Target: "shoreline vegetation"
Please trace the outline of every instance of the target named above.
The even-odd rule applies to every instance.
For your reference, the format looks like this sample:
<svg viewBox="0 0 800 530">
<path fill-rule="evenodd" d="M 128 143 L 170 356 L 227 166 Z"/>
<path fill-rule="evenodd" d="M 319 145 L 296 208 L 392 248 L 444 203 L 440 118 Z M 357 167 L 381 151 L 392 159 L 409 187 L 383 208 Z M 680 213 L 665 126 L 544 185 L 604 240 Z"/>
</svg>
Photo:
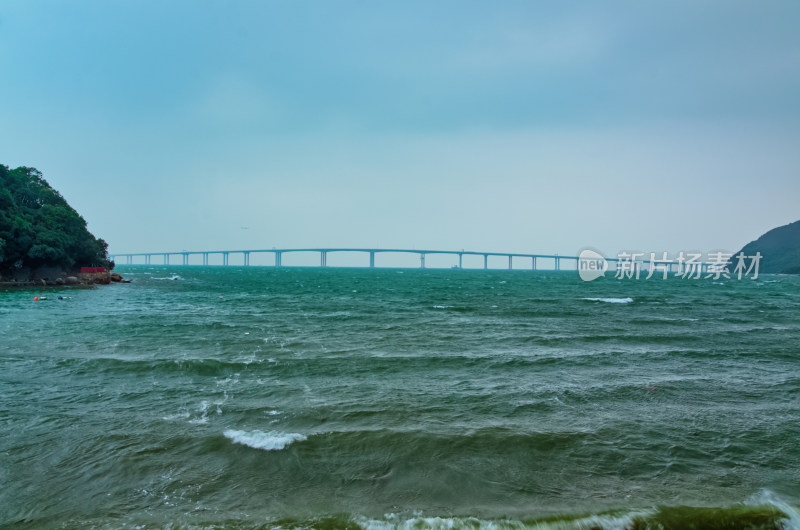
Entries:
<svg viewBox="0 0 800 530">
<path fill-rule="evenodd" d="M 124 281 L 119 274 L 113 273 L 114 263 L 108 258 L 106 241 L 96 237 L 88 231 L 86 222 L 44 178 L 41 172 L 34 168 L 22 166 L 12 169 L 0 163 L 0 288 L 56 286 L 85 286 Z M 82 269 L 92 267 L 91 272 Z"/>
</svg>

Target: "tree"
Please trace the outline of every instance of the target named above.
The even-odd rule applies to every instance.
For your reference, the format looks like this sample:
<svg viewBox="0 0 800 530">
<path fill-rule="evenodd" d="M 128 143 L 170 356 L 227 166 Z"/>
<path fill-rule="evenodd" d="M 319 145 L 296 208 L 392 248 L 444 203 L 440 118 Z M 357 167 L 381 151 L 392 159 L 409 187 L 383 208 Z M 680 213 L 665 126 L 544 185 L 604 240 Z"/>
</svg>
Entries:
<svg viewBox="0 0 800 530">
<path fill-rule="evenodd" d="M 67 202 L 59 192 L 51 187 L 37 169 L 28 167 L 19 167 L 12 170 L 0 163 L 0 273 L 26 267 L 33 269 L 43 266 L 56 266 L 68 270 L 81 266 L 105 266 L 110 269 L 114 264 L 108 260 L 106 242 L 93 236 L 86 227 L 86 222 Z"/>
</svg>

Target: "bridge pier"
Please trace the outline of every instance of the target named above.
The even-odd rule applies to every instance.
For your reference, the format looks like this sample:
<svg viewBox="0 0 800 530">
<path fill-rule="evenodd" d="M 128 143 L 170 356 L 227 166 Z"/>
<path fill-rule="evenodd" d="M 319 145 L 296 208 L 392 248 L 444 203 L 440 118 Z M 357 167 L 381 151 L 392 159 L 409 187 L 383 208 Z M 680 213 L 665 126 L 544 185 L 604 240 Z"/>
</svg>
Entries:
<svg viewBox="0 0 800 530">
<path fill-rule="evenodd" d="M 579 257 L 568 255 L 526 254 L 494 252 L 478 252 L 464 250 L 404 249 L 363 248 L 319 248 L 297 249 L 273 249 L 229 250 L 210 250 L 166 252 L 150 253 L 146 252 L 130 254 L 109 254 L 109 258 L 116 260 L 119 264 L 136 265 L 138 256 L 143 259 L 138 263 L 150 265 L 158 261 L 158 256 L 162 256 L 164 265 L 170 265 L 171 256 L 179 257 L 183 266 L 190 266 L 192 255 L 200 255 L 204 266 L 209 266 L 211 254 L 223 255 L 221 261 L 223 266 L 231 266 L 230 254 L 242 254 L 243 266 L 251 266 L 251 253 L 273 253 L 275 267 L 283 267 L 282 258 L 284 253 L 293 252 L 319 253 L 319 267 L 327 267 L 327 256 L 331 252 L 367 253 L 369 257 L 369 268 L 376 268 L 376 254 L 380 252 L 398 252 L 406 255 L 419 254 L 419 268 L 425 269 L 428 254 L 440 254 L 452 256 L 457 255 L 457 265 L 451 263 L 453 268 L 464 268 L 464 256 L 483 256 L 483 270 L 489 270 L 488 256 L 507 257 L 507 270 L 514 270 L 514 258 L 531 258 L 531 270 L 535 271 L 540 270 L 541 258 L 545 259 L 546 263 L 543 270 L 553 270 L 557 271 L 572 270 L 571 260 L 575 260 L 576 264 L 580 265 Z M 659 265 L 667 273 L 680 274 L 683 269 L 683 263 L 664 259 Z M 694 263 L 693 272 L 699 274 L 706 274 L 714 270 L 714 263 Z M 651 270 L 655 265 L 644 260 L 635 261 L 634 271 Z M 613 261 L 618 268 L 618 260 L 608 258 L 609 266 Z M 567 260 L 566 269 L 563 268 L 564 260 Z M 552 258 L 553 266 L 549 265 Z"/>
</svg>

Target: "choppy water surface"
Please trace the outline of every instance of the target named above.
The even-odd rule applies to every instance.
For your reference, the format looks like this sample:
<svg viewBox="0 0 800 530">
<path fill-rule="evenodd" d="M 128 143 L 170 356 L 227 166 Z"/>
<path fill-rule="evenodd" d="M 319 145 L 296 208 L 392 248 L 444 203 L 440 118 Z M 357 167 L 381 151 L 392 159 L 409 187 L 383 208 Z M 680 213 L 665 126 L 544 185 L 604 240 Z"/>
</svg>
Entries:
<svg viewBox="0 0 800 530">
<path fill-rule="evenodd" d="M 0 525 L 51 527 L 143 525 L 365 527 L 531 526 L 567 528 L 720 526 L 726 521 L 742 526 L 799 528 L 800 480 L 800 277 L 764 276 L 755 281 L 603 280 L 583 284 L 575 274 L 517 271 L 305 269 L 121 266 L 120 271 L 134 283 L 86 290 L 0 292 Z"/>
</svg>

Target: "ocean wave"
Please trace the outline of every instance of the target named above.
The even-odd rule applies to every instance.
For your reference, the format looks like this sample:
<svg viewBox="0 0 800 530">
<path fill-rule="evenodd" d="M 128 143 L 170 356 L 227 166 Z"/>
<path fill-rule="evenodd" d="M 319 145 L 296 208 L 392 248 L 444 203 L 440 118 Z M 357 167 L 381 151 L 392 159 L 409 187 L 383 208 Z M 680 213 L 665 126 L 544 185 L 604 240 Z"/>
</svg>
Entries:
<svg viewBox="0 0 800 530">
<path fill-rule="evenodd" d="M 800 511 L 790 505 L 784 500 L 771 491 L 764 489 L 752 497 L 746 504 L 756 507 L 765 505 L 773 507 L 785 516 L 782 521 L 784 530 L 800 530 Z"/>
<path fill-rule="evenodd" d="M 581 530 L 596 529 L 611 530 L 701 528 L 719 529 L 735 528 L 793 530 L 797 528 L 793 515 L 797 512 L 787 504 L 776 506 L 772 501 L 755 506 L 738 505 L 727 507 L 699 507 L 681 506 L 642 510 L 619 510 L 590 514 L 566 514 L 526 519 L 498 518 L 494 519 L 471 516 L 447 516 L 427 515 L 417 512 L 410 514 L 387 513 L 381 518 L 342 514 L 302 520 L 282 519 L 267 526 L 274 528 L 309 528 L 383 530 L 417 530 L 494 529 Z"/>
<path fill-rule="evenodd" d="M 182 411 L 177 413 L 168 415 L 162 417 L 163 420 L 167 421 L 184 420 L 190 418 L 190 413 L 187 411 Z"/>
<path fill-rule="evenodd" d="M 555 529 L 561 530 L 594 529 L 623 530 L 636 528 L 637 522 L 644 520 L 652 512 L 630 512 L 632 513 L 595 515 L 572 519 L 568 516 L 563 518 L 553 518 L 549 520 L 523 520 L 503 519 L 489 520 L 472 517 L 415 517 L 403 519 L 392 514 L 387 514 L 384 520 L 357 518 L 353 521 L 365 530 L 424 529 L 438 530 L 462 529 L 517 529 L 532 528 L 544 530 Z"/>
<path fill-rule="evenodd" d="M 281 450 L 296 441 L 303 441 L 308 438 L 302 434 L 294 433 L 283 433 L 274 431 L 264 432 L 259 430 L 247 431 L 230 429 L 223 432 L 223 435 L 234 443 L 247 446 L 252 448 L 273 451 Z"/>
<path fill-rule="evenodd" d="M 260 363 L 261 359 L 256 359 L 255 364 L 251 358 L 228 361 L 219 359 L 209 358 L 153 359 L 140 358 L 128 359 L 120 357 L 99 357 L 87 359 L 75 358 L 67 358 L 58 360 L 57 365 L 71 369 L 75 374 L 104 372 L 117 374 L 126 373 L 139 373 L 146 374 L 178 372 L 193 375 L 224 377 L 229 377 L 239 372 L 246 371 L 251 365 Z"/>
<path fill-rule="evenodd" d="M 301 440 L 309 440 L 302 445 L 302 451 L 308 454 L 325 451 L 332 447 L 345 448 L 359 451 L 360 459 L 365 462 L 390 452 L 396 459 L 419 459 L 420 455 L 477 454 L 488 451 L 506 455 L 549 455 L 554 448 L 572 448 L 585 446 L 604 434 L 586 430 L 577 430 L 521 432 L 506 426 L 496 426 L 473 429 L 466 427 L 455 432 L 447 430 L 441 431 L 430 426 L 424 429 L 386 428 L 359 428 L 321 432 Z M 271 432 L 268 436 L 302 436 Z"/>
<path fill-rule="evenodd" d="M 633 302 L 633 298 L 628 297 L 626 298 L 583 298 L 583 300 L 592 301 L 611 303 L 616 303 L 625 304 Z"/>
</svg>

